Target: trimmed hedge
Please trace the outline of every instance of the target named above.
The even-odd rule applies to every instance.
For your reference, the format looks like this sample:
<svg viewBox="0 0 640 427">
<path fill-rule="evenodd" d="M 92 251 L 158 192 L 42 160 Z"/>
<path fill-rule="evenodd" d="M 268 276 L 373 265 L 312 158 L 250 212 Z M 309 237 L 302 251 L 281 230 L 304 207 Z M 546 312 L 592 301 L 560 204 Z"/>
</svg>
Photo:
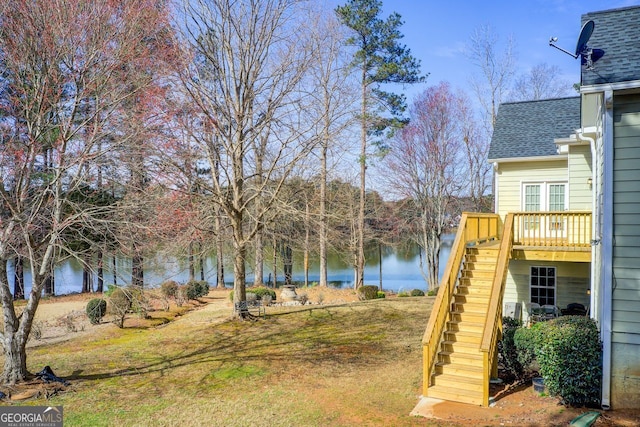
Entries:
<svg viewBox="0 0 640 427">
<path fill-rule="evenodd" d="M 425 292 L 419 289 L 413 289 L 410 293 L 410 294 L 412 297 L 419 296 L 425 296 Z"/>
<path fill-rule="evenodd" d="M 360 287 L 359 287 L 357 291 L 358 298 L 361 300 L 370 300 L 378 298 L 378 287 L 373 285 L 364 285 Z"/>
<path fill-rule="evenodd" d="M 563 316 L 540 324 L 536 338 L 536 357 L 540 367 L 540 371 L 550 395 L 559 395 L 565 405 L 579 406 L 598 404 L 600 399 L 602 368 L 602 345 L 595 321 L 585 316 Z"/>
<path fill-rule="evenodd" d="M 107 307 L 107 302 L 103 299 L 95 298 L 90 300 L 87 304 L 86 309 L 86 313 L 92 325 L 99 324 L 106 313 Z"/>
</svg>

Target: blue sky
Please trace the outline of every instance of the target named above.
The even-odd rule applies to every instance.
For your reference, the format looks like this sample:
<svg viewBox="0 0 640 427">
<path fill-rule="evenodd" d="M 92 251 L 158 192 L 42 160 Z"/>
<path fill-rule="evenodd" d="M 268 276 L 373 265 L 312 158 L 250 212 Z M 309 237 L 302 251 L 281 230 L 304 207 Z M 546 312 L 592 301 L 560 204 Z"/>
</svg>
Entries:
<svg viewBox="0 0 640 427">
<path fill-rule="evenodd" d="M 504 1 L 446 0 L 442 1 L 428 0 L 383 0 L 384 17 L 394 10 L 401 15 L 405 23 L 402 28 L 404 42 L 421 61 L 423 73 L 429 72 L 430 76 L 422 88 L 412 88 L 405 91 L 410 102 L 413 95 L 430 85 L 435 85 L 444 80 L 450 82 L 453 87 L 465 90 L 472 96 L 468 82 L 473 69 L 464 54 L 464 47 L 474 29 L 480 25 L 489 24 L 504 42 L 509 34 L 514 38 L 517 55 L 518 74 L 526 72 L 533 66 L 543 62 L 560 67 L 564 78 L 572 82 L 579 82 L 579 61 L 548 45 L 550 36 L 558 37 L 557 45 L 573 52 L 580 29 L 580 21 L 582 13 L 636 5 L 640 5 L 640 0 L 518 0 Z M 596 27 L 595 32 L 607 30 Z"/>
</svg>

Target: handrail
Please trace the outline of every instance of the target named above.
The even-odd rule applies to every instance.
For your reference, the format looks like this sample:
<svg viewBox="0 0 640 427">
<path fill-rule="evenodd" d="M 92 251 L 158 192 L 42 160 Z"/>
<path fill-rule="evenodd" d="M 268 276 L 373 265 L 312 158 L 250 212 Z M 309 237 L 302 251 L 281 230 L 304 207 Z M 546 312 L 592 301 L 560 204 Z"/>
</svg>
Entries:
<svg viewBox="0 0 640 427">
<path fill-rule="evenodd" d="M 513 243 L 513 234 L 514 214 L 508 214 L 505 220 L 498 258 L 491 291 L 491 295 L 487 312 L 483 334 L 481 342 L 480 349 L 483 353 L 483 382 L 484 386 L 483 397 L 483 406 L 488 406 L 489 392 L 489 382 L 491 373 L 497 373 L 496 354 L 497 356 L 497 345 L 502 329 L 502 304 L 510 254 Z"/>
<path fill-rule="evenodd" d="M 485 240 L 497 238 L 499 233 L 499 216 L 495 214 L 466 213 L 462 215 L 449 257 L 429 319 L 423 338 L 423 392 L 425 393 L 430 384 L 431 375 L 441 339 L 447 320 L 456 284 L 458 279 L 467 242 Z"/>
<path fill-rule="evenodd" d="M 591 248 L 592 215 L 590 211 L 550 211 L 546 212 L 514 212 L 514 244 L 518 245 L 543 247 L 548 246 L 579 248 Z"/>
</svg>

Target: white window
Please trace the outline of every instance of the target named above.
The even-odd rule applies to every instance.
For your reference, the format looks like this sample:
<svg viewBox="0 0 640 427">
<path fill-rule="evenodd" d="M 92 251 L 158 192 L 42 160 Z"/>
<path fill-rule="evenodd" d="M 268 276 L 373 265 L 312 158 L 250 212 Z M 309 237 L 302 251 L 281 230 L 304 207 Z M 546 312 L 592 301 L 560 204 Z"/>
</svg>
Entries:
<svg viewBox="0 0 640 427">
<path fill-rule="evenodd" d="M 554 267 L 532 266 L 530 273 L 530 301 L 533 303 L 538 303 L 540 306 L 545 305 L 555 305 L 556 285 L 556 268 Z"/>
<path fill-rule="evenodd" d="M 567 200 L 566 183 L 562 182 L 548 183 L 544 181 L 539 183 L 523 183 L 522 196 L 522 209 L 527 212 L 544 211 L 563 211 L 567 209 L 568 205 Z"/>
</svg>

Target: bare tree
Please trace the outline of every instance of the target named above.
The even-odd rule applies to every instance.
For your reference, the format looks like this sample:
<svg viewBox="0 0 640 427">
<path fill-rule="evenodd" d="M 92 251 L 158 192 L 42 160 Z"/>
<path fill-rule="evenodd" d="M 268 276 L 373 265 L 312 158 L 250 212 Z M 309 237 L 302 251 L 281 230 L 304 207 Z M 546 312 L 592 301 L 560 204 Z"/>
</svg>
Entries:
<svg viewBox="0 0 640 427">
<path fill-rule="evenodd" d="M 319 118 L 317 128 L 313 130 L 320 140 L 316 154 L 319 158 L 319 193 L 317 199 L 317 221 L 319 257 L 319 286 L 327 286 L 328 215 L 327 208 L 327 181 L 331 167 L 330 163 L 332 151 L 345 149 L 344 134 L 347 127 L 351 125 L 356 114 L 354 100 L 357 95 L 357 87 L 352 80 L 352 76 L 347 71 L 350 61 L 345 46 L 345 29 L 338 20 L 334 12 L 319 8 L 312 8 L 309 13 L 314 15 L 313 21 L 315 25 L 310 28 L 312 45 L 317 53 L 312 63 L 309 74 L 310 96 L 314 99 L 309 112 Z"/>
<path fill-rule="evenodd" d="M 220 181 L 211 180 L 208 191 L 227 216 L 233 234 L 234 268 L 234 300 L 238 303 L 246 298 L 245 277 L 248 245 L 262 225 L 263 217 L 272 206 L 283 184 L 298 161 L 309 153 L 316 139 L 309 138 L 309 130 L 313 125 L 300 120 L 306 100 L 299 88 L 308 66 L 310 52 L 306 42 L 306 34 L 301 22 L 294 22 L 296 1 L 290 0 L 244 0 L 238 1 L 214 0 L 209 2 L 197 1 L 185 5 L 185 41 L 194 59 L 193 63 L 181 77 L 186 96 L 198 109 L 203 118 L 202 128 L 208 127 L 212 130 L 193 137 L 201 147 L 212 170 L 219 165 Z M 251 211 L 249 207 L 261 196 L 260 209 Z M 261 179 L 255 180 L 256 163 L 260 163 Z M 255 146 L 260 140 L 266 145 L 263 153 Z M 246 313 L 235 313 L 241 317 Z"/>
<path fill-rule="evenodd" d="M 459 114 L 459 123 L 464 149 L 464 160 L 466 180 L 466 194 L 469 198 L 473 209 L 478 212 L 489 212 L 493 210 L 487 193 L 490 191 L 492 183 L 491 166 L 487 160 L 490 136 L 488 136 L 485 130 L 480 126 L 476 120 L 474 112 L 471 107 L 471 103 L 466 95 L 460 92 L 456 95 L 455 100 L 457 103 L 456 109 Z"/>
<path fill-rule="evenodd" d="M 516 78 L 513 88 L 509 97 L 513 101 L 520 101 L 535 100 L 568 96 L 572 94 L 572 84 L 561 76 L 561 71 L 559 67 L 555 65 L 549 65 L 546 63 L 541 63 L 531 68 L 528 72 L 523 74 Z"/>
<path fill-rule="evenodd" d="M 475 29 L 471 36 L 467 47 L 468 57 L 477 69 L 477 73 L 471 77 L 471 85 L 482 108 L 482 114 L 486 132 L 489 136 L 493 133 L 498 107 L 506 98 L 511 87 L 515 69 L 515 55 L 513 38 L 509 37 L 502 51 L 498 51 L 500 38 L 489 25 L 484 25 Z"/>
<path fill-rule="evenodd" d="M 459 194 L 463 185 L 459 164 L 463 162 L 463 144 L 464 132 L 460 124 L 460 115 L 459 106 L 463 103 L 451 91 L 447 83 L 442 83 L 437 86 L 427 88 L 424 93 L 417 97 L 410 108 L 410 123 L 390 141 L 390 149 L 384 161 L 387 172 L 386 177 L 399 196 L 409 199 L 415 206 L 419 219 L 415 232 L 417 244 L 426 252 L 427 272 L 422 269 L 430 290 L 438 286 L 439 260 L 441 237 L 451 223 L 450 205 Z"/>
<path fill-rule="evenodd" d="M 97 232 L 106 232 L 100 225 L 108 221 L 106 207 L 79 201 L 71 196 L 95 187 L 95 174 L 91 173 L 95 164 L 109 155 L 108 151 L 118 150 L 127 135 L 112 135 L 107 124 L 115 118 L 125 102 L 137 94 L 125 89 L 122 82 L 146 78 L 143 71 L 160 62 L 152 54 L 147 40 L 158 39 L 171 32 L 166 20 L 167 11 L 157 2 L 151 0 L 118 4 L 108 1 L 61 1 L 53 8 L 48 1 L 10 2 L 0 15 L 0 45 L 4 67 L 7 116 L 1 120 L 2 142 L 0 149 L 0 195 L 2 206 L 0 237 L 0 294 L 4 317 L 2 343 L 5 355 L 2 382 L 14 383 L 26 377 L 26 345 L 43 289 L 57 256 L 63 252 L 70 254 L 82 261 L 83 257 L 66 238 L 74 228 L 94 224 Z M 32 280 L 29 300 L 19 316 L 16 311 L 6 277 L 6 260 L 21 255 L 29 264 Z M 109 145 L 100 143 L 106 140 L 112 141 Z"/>
</svg>

